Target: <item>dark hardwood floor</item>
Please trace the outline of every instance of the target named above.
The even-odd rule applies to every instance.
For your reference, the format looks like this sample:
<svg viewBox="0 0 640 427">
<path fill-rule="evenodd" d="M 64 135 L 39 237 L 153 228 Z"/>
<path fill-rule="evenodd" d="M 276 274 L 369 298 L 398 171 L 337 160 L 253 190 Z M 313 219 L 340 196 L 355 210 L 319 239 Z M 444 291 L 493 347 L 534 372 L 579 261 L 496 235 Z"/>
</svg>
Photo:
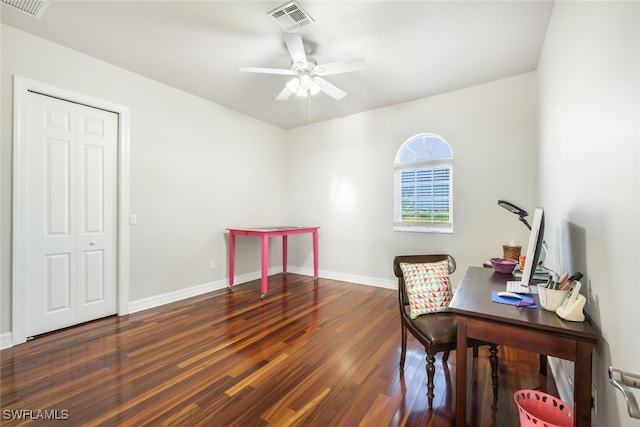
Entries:
<svg viewBox="0 0 640 427">
<path fill-rule="evenodd" d="M 417 341 L 410 337 L 405 370 L 399 371 L 400 331 L 396 291 L 324 279 L 315 284 L 310 277 L 289 274 L 270 277 L 268 298 L 260 300 L 260 280 L 234 287 L 234 291 L 223 290 L 122 317 L 110 317 L 46 335 L 0 352 L 2 426 L 25 424 L 17 417 L 29 417 L 34 424 L 51 425 L 51 421 L 42 418 L 57 417 L 63 425 L 290 426 L 452 426 L 455 403 L 455 352 L 443 366 L 439 355 L 436 366 L 434 410 L 426 410 L 425 353 Z M 499 400 L 493 401 L 487 348 L 482 348 L 470 369 L 469 425 L 477 426 L 516 426 L 519 422 L 513 395 L 518 389 L 537 388 L 557 396 L 552 377 L 538 376 L 538 355 L 500 347 Z"/>
</svg>

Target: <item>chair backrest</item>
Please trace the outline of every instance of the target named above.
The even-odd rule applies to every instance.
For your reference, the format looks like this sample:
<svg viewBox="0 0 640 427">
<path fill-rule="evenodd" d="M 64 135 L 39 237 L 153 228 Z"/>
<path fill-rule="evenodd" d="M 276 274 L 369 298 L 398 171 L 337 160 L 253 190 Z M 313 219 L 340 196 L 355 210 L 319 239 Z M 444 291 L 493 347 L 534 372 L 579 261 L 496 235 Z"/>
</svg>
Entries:
<svg viewBox="0 0 640 427">
<path fill-rule="evenodd" d="M 452 255 L 444 254 L 426 254 L 424 255 L 402 255 L 394 257 L 393 265 L 394 273 L 398 280 L 398 287 L 400 300 L 402 305 L 408 305 L 409 303 L 406 291 L 406 287 L 404 282 L 404 278 L 402 270 L 400 266 L 401 263 L 425 263 L 436 262 L 444 260 L 447 260 L 449 265 L 449 274 L 453 273 L 456 268 L 456 262 Z"/>
</svg>

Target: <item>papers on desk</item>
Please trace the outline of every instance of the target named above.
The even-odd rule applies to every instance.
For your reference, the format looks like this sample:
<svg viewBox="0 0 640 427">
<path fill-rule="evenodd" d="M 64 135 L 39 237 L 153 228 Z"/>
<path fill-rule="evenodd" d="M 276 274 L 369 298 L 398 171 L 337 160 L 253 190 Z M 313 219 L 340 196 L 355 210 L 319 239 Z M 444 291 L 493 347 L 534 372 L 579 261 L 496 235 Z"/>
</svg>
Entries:
<svg viewBox="0 0 640 427">
<path fill-rule="evenodd" d="M 506 297 L 502 297 L 498 295 L 498 291 L 492 291 L 491 298 L 492 302 L 516 306 L 515 305 L 521 300 L 514 298 Z M 533 300 L 533 298 L 526 295 L 521 295 L 523 300 Z M 539 307 L 535 303 L 527 306 L 524 307 L 535 309 Z"/>
</svg>

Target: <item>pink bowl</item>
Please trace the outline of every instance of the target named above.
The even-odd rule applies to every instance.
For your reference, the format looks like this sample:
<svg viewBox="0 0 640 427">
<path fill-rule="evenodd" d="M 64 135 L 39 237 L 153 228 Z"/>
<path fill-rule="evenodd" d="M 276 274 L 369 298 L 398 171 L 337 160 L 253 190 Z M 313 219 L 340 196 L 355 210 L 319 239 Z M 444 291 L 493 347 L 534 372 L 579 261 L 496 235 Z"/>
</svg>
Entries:
<svg viewBox="0 0 640 427">
<path fill-rule="evenodd" d="M 491 258 L 490 261 L 495 271 L 499 273 L 512 273 L 518 263 L 518 261 L 510 259 L 498 258 Z"/>
</svg>

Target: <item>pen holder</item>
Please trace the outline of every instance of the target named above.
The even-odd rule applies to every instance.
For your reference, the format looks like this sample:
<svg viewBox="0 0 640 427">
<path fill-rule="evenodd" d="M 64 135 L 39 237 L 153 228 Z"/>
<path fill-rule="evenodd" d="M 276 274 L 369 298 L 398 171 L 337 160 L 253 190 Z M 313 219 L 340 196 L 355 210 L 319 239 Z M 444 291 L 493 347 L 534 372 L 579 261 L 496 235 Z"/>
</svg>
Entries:
<svg viewBox="0 0 640 427">
<path fill-rule="evenodd" d="M 569 291 L 570 290 L 562 290 L 550 289 L 539 284 L 537 284 L 540 305 L 546 310 L 555 312 L 557 308 L 561 306 L 565 299 Z"/>
</svg>

